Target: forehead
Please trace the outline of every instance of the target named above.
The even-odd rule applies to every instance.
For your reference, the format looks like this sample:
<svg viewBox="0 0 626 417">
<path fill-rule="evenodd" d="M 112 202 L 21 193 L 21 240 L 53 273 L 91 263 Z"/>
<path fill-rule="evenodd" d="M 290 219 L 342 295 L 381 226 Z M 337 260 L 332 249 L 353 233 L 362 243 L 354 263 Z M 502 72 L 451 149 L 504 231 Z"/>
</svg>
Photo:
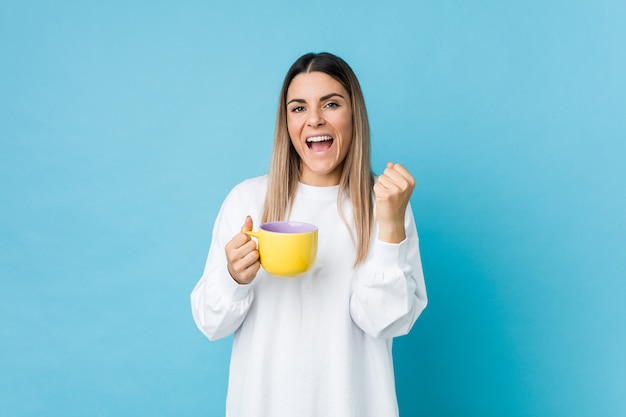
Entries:
<svg viewBox="0 0 626 417">
<path fill-rule="evenodd" d="M 313 99 L 325 96 L 331 93 L 341 94 L 346 100 L 349 99 L 348 94 L 346 90 L 341 83 L 326 73 L 317 71 L 308 73 L 300 73 L 292 79 L 287 91 L 287 99 L 300 98 Z"/>
</svg>

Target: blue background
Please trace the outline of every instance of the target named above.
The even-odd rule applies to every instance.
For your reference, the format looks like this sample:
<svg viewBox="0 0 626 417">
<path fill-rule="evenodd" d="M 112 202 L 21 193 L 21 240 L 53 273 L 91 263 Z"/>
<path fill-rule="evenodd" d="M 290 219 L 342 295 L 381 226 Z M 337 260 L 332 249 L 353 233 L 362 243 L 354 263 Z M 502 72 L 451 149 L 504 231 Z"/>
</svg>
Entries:
<svg viewBox="0 0 626 417">
<path fill-rule="evenodd" d="M 0 8 L 0 415 L 7 416 L 223 416 L 231 339 L 209 343 L 193 325 L 188 296 L 202 272 L 214 219 L 226 192 L 240 180 L 267 172 L 278 93 L 286 69 L 301 53 L 330 50 L 348 60 L 361 80 L 371 118 L 375 168 L 379 173 L 388 159 L 406 164 L 418 181 L 412 200 L 419 231 L 430 304 L 410 334 L 394 342 L 399 402 L 403 416 L 626 416 L 626 167 L 626 2 L 617 0 L 555 1 L 319 1 L 315 2 L 107 1 L 2 1 Z"/>
</svg>

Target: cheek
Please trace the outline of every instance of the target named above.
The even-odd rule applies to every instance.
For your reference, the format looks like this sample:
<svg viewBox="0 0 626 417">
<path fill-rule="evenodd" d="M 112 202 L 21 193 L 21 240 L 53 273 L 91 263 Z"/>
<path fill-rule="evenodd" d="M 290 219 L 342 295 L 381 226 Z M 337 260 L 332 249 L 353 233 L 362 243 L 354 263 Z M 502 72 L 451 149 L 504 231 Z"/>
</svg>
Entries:
<svg viewBox="0 0 626 417">
<path fill-rule="evenodd" d="M 351 120 L 344 120 L 340 128 L 342 133 L 343 140 L 344 142 L 349 141 L 351 141 L 353 133 L 353 128 Z"/>
<path fill-rule="evenodd" d="M 345 157 L 349 150 L 352 144 L 353 138 L 353 129 L 351 120 L 347 120 L 349 121 L 344 121 L 344 123 L 341 127 L 342 142 L 341 145 L 341 153 L 342 157 Z"/>
<path fill-rule="evenodd" d="M 351 112 L 346 112 L 336 119 L 335 121 L 337 129 L 341 132 L 344 141 L 352 139 L 352 134 L 353 128 L 352 123 Z"/>
<path fill-rule="evenodd" d="M 298 137 L 299 131 L 297 124 L 293 119 L 288 117 L 287 120 L 287 130 L 292 141 L 293 141 L 293 139 Z"/>
<path fill-rule="evenodd" d="M 295 130 L 288 122 L 287 129 L 289 137 L 290 141 L 290 142 L 297 152 L 300 153 L 301 143 L 300 139 L 298 141 L 299 135 L 296 128 Z"/>
</svg>

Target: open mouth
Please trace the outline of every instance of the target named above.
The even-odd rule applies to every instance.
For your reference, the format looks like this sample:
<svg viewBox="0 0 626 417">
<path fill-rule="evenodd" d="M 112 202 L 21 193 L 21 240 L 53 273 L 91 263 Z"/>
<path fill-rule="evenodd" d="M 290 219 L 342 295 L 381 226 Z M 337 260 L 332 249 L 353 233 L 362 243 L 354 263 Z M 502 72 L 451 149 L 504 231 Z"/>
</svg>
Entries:
<svg viewBox="0 0 626 417">
<path fill-rule="evenodd" d="M 316 136 L 307 138 L 306 142 L 309 149 L 318 152 L 324 151 L 329 149 L 332 145 L 334 140 L 331 136 L 327 135 L 320 136 Z"/>
</svg>

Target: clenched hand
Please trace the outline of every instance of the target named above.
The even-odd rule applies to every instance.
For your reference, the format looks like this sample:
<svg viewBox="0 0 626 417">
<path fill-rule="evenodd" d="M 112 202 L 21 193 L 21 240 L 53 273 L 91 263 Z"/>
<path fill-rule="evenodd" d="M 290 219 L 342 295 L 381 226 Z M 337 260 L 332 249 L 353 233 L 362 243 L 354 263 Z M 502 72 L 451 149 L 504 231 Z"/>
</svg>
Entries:
<svg viewBox="0 0 626 417">
<path fill-rule="evenodd" d="M 404 226 L 404 220 L 405 212 L 415 185 L 415 180 L 405 167 L 399 164 L 389 162 L 383 174 L 379 176 L 374 188 L 374 192 L 376 201 L 376 217 L 379 227 L 378 238 L 383 241 L 391 243 L 399 243 L 404 240 L 406 236 Z"/>
<path fill-rule="evenodd" d="M 231 241 L 226 244 L 225 249 L 228 271 L 233 279 L 240 284 L 247 284 L 253 281 L 260 267 L 259 254 L 256 243 L 244 232 L 252 230 L 253 224 L 251 217 L 247 216 L 240 233 L 236 234 Z"/>
</svg>

